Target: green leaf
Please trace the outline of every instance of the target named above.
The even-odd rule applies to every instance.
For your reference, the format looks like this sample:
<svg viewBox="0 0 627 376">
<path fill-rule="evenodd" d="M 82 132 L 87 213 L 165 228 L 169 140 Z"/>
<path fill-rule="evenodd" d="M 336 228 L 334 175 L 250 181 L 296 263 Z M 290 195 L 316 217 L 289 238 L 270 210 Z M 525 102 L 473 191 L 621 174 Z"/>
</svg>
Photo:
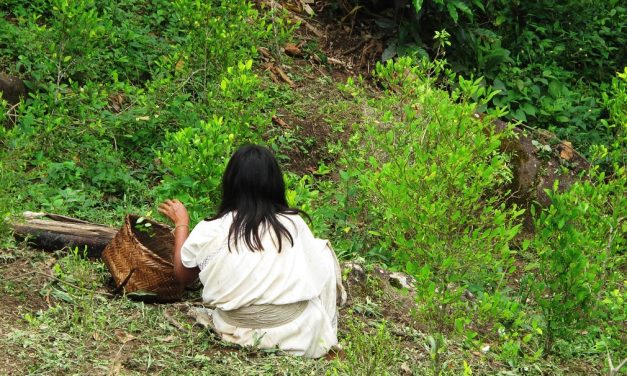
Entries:
<svg viewBox="0 0 627 376">
<path fill-rule="evenodd" d="M 562 85 L 560 82 L 556 81 L 552 81 L 549 85 L 548 90 L 549 94 L 554 98 L 558 98 L 562 96 Z"/>
<path fill-rule="evenodd" d="M 423 3 L 424 0 L 413 0 L 413 5 L 417 14 L 422 9 Z"/>
<path fill-rule="evenodd" d="M 457 9 L 454 3 L 449 2 L 447 5 L 448 13 L 455 23 L 457 23 L 459 15 L 458 17 L 458 14 Z"/>
<path fill-rule="evenodd" d="M 526 122 L 527 120 L 527 118 L 525 112 L 520 108 L 519 108 L 511 113 L 514 118 L 521 121 Z"/>
<path fill-rule="evenodd" d="M 464 2 L 460 1 L 456 1 L 455 4 L 456 7 L 464 13 L 471 17 L 473 16 L 473 12 L 471 10 Z"/>
<path fill-rule="evenodd" d="M 459 318 L 455 319 L 455 330 L 459 333 L 463 333 L 464 329 L 464 319 L 462 318 Z"/>
<path fill-rule="evenodd" d="M 533 104 L 527 102 L 522 105 L 522 108 L 526 114 L 533 116 L 535 116 L 536 112 L 536 107 L 532 105 Z"/>
</svg>

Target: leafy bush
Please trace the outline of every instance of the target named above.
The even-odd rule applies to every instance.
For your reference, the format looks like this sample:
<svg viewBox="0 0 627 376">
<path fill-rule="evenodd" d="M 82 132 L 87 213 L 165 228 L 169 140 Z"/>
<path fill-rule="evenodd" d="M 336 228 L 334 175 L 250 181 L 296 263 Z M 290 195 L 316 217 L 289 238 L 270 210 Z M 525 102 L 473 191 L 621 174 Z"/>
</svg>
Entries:
<svg viewBox="0 0 627 376">
<path fill-rule="evenodd" d="M 209 100 L 214 93 L 214 80 L 229 68 L 234 66 L 238 63 L 256 55 L 258 41 L 271 37 L 272 25 L 266 25 L 265 19 L 261 17 L 251 3 L 245 0 L 240 0 L 224 2 L 215 2 L 184 0 L 176 0 L 173 5 L 176 24 L 179 29 L 176 37 L 181 47 L 165 58 L 175 76 L 185 78 L 185 86 L 196 100 L 203 101 Z"/>
<path fill-rule="evenodd" d="M 435 32 L 444 29 L 451 35 L 451 43 L 445 47 L 450 66 L 460 74 L 485 76 L 486 83 L 501 91 L 492 102 L 493 106 L 510 106 L 508 118 L 527 122 L 534 127 L 552 130 L 561 138 L 571 140 L 581 150 L 587 152 L 591 145 L 610 143 L 616 131 L 602 124 L 608 115 L 601 110 L 602 84 L 609 82 L 617 69 L 621 69 L 627 57 L 627 8 L 617 0 L 604 1 L 572 0 L 561 2 L 550 0 L 528 2 L 461 0 L 413 0 L 412 4 L 416 13 L 398 22 L 398 33 L 384 53 L 384 59 L 396 53 L 411 56 L 424 56 L 428 53 L 434 58 L 441 53 L 437 40 L 430 40 Z"/>
<path fill-rule="evenodd" d="M 536 224 L 537 233 L 532 245 L 538 259 L 525 267 L 530 273 L 526 279 L 531 295 L 543 313 L 546 324 L 546 352 L 550 351 L 556 338 L 570 339 L 576 330 L 586 328 L 597 319 L 602 289 L 623 288 L 620 270 L 625 261 L 624 249 L 627 243 L 625 236 L 627 228 L 624 215 L 627 211 L 627 200 L 624 194 L 627 188 L 627 176 L 623 165 L 612 180 L 605 180 L 605 174 L 593 172 L 590 180 L 575 184 L 566 192 L 559 193 L 556 187 L 547 193 L 552 201 L 551 206 L 539 214 Z"/>
<path fill-rule="evenodd" d="M 373 116 L 353 137 L 355 144 L 362 144 L 361 151 L 351 163 L 358 169 L 347 168 L 356 176 L 363 195 L 361 203 L 370 215 L 368 229 L 382 248 L 388 250 L 392 257 L 391 263 L 406 270 L 417 278 L 419 307 L 440 327 L 448 327 L 461 313 L 454 307 L 460 307 L 462 293 L 468 289 L 475 291 L 492 291 L 498 288 L 512 261 L 509 243 L 520 229 L 513 221 L 521 212 L 504 206 L 499 186 L 511 177 L 505 156 L 498 153 L 500 135 L 493 130 L 490 122 L 473 118 L 474 104 L 455 104 L 446 92 L 433 89 L 421 68 L 408 58 L 376 66 L 376 78 L 387 88 L 386 94 L 370 103 L 382 116 Z M 470 96 L 480 91 L 477 83 L 464 82 L 465 92 L 457 95 Z"/>
<path fill-rule="evenodd" d="M 187 127 L 166 136 L 164 151 L 159 154 L 162 163 L 168 168 L 168 172 L 158 190 L 162 198 L 177 197 L 189 205 L 190 212 L 199 215 L 207 214 L 217 207 L 221 177 L 228 161 L 228 157 L 234 150 L 234 135 L 229 128 L 230 122 L 226 123 L 223 118 L 214 118 L 208 122 L 202 121 L 197 125 L 192 127 Z M 191 218 L 195 223 L 199 218 Z"/>
<path fill-rule="evenodd" d="M 229 155 L 233 142 L 259 141 L 272 114 L 267 108 L 270 101 L 264 91 L 259 89 L 260 80 L 252 71 L 253 61 L 248 58 L 257 54 L 256 44 L 272 35 L 273 25 L 267 24 L 250 2 L 198 2 L 181 0 L 173 4 L 166 1 L 142 2 L 132 1 L 76 2 L 57 0 L 52 1 L 18 2 L 14 6 L 5 8 L 12 16 L 0 19 L 4 32 L 0 37 L 0 50 L 19 63 L 11 70 L 28 78 L 32 89 L 30 98 L 18 110 L 18 122 L 13 130 L 2 130 L 7 150 L 5 156 L 16 155 L 14 170 L 24 174 L 31 184 L 27 191 L 33 205 L 60 212 L 79 212 L 106 207 L 134 206 L 143 207 L 149 200 L 162 198 L 161 194 L 178 194 L 186 185 L 187 179 L 210 180 L 206 189 L 192 190 L 186 194 L 196 195 L 205 214 L 207 200 L 215 200 L 216 185 L 211 183 L 221 169 L 200 168 L 190 157 L 170 152 L 170 148 L 179 146 L 189 151 L 191 147 L 183 147 L 183 135 L 194 138 L 203 145 L 215 141 L 211 138 L 198 141 L 198 137 L 212 136 L 207 127 L 216 126 L 223 132 L 215 137 L 232 136 L 227 146 L 199 152 L 198 157 L 223 159 Z M 158 191 L 150 191 L 166 173 L 165 183 Z M 169 184 L 171 176 L 182 177 L 182 181 Z M 201 46 L 206 54 L 196 53 Z"/>
<path fill-rule="evenodd" d="M 163 149 L 157 154 L 166 171 L 163 182 L 157 189 L 158 195 L 162 198 L 175 196 L 190 204 L 191 211 L 200 216 L 208 214 L 215 209 L 220 196 L 219 192 L 221 177 L 229 157 L 235 150 L 237 146 L 246 143 L 257 143 L 261 141 L 261 134 L 270 121 L 271 113 L 265 109 L 269 102 L 265 93 L 260 87 L 260 79 L 251 72 L 253 60 L 249 60 L 244 63 L 238 63 L 236 67 L 228 67 L 220 80 L 220 91 L 207 99 L 216 106 L 213 117 L 209 121 L 199 120 L 195 125 L 183 127 L 175 132 L 166 134 Z M 193 104 L 188 102 L 189 107 L 194 108 Z"/>
</svg>

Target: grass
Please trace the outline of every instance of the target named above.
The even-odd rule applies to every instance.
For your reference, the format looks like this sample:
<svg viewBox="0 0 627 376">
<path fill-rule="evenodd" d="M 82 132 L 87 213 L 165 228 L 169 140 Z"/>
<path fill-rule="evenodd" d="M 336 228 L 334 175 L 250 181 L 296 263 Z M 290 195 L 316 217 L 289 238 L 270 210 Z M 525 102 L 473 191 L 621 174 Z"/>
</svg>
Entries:
<svg viewBox="0 0 627 376">
<path fill-rule="evenodd" d="M 84 259 L 78 251 L 48 254 L 20 244 L 4 249 L 0 273 L 0 297 L 4 303 L 0 309 L 0 374 L 31 375 L 141 375 L 145 374 L 178 375 L 194 374 L 213 375 L 434 375 L 437 368 L 442 375 L 462 375 L 466 366 L 474 375 L 497 374 L 564 375 L 602 373 L 590 367 L 590 359 L 573 359 L 566 365 L 548 360 L 514 369 L 501 362 L 493 354 L 479 352 L 465 347 L 461 338 L 443 337 L 436 349 L 432 348 L 433 336 L 421 328 L 421 324 L 412 320 L 407 304 L 411 299 L 407 293 L 390 286 L 380 269 L 372 267 L 365 278 L 357 277 L 354 270 L 345 270 L 345 283 L 349 292 L 349 303 L 342 309 L 339 335 L 345 354 L 342 358 L 313 360 L 284 355 L 279 352 L 237 347 L 224 343 L 197 323 L 186 311 L 197 303 L 198 292 L 190 292 L 185 302 L 173 304 L 146 304 L 119 297 L 109 297 L 108 274 L 102 262 Z"/>
<path fill-rule="evenodd" d="M 590 344 L 570 346 L 568 356 L 544 358 L 538 361 L 523 360 L 512 365 L 497 354 L 497 346 L 478 348 L 453 331 L 443 335 L 431 331 L 430 318 L 416 314 L 416 301 L 409 292 L 392 288 L 384 271 L 374 265 L 366 265 L 364 276 L 349 268 L 343 272 L 350 300 L 340 313 L 339 337 L 345 353 L 342 358 L 313 360 L 284 355 L 279 352 L 237 347 L 224 343 L 201 326 L 188 313 L 190 307 L 199 304 L 198 292 L 189 292 L 184 302 L 175 304 L 145 304 L 122 297 L 110 297 L 109 274 L 101 261 L 87 260 L 76 250 L 48 254 L 14 242 L 6 225 L 0 220 L 0 363 L 0 375 L 136 375 L 149 374 L 172 375 L 488 375 L 604 375 L 605 356 L 589 352 Z M 281 57 L 282 68 L 297 85 L 293 88 L 272 82 L 268 74 L 259 68 L 258 73 L 272 102 L 270 108 L 288 126 L 272 125 L 262 138 L 274 148 L 287 170 L 298 175 L 313 174 L 311 186 L 333 205 L 344 207 L 326 228 L 315 229 L 317 234 L 329 236 L 343 257 L 367 256 L 371 263 L 378 258 L 362 242 L 362 229 L 350 221 L 351 179 L 342 180 L 337 173 L 354 127 L 375 120 L 373 108 L 340 89 L 348 74 L 306 60 Z M 49 210 L 115 226 L 127 212 L 149 215 L 155 203 L 148 186 L 116 197 L 85 189 L 62 189 L 54 184 L 23 186 L 27 172 L 10 170 L 0 165 L 0 178 L 7 193 L 0 191 L 0 216 L 16 215 L 22 210 Z M 314 42 L 305 46 L 308 54 L 323 55 Z M 365 90 L 364 96 L 377 97 L 378 87 Z M 29 183 L 40 183 L 35 170 Z"/>
</svg>

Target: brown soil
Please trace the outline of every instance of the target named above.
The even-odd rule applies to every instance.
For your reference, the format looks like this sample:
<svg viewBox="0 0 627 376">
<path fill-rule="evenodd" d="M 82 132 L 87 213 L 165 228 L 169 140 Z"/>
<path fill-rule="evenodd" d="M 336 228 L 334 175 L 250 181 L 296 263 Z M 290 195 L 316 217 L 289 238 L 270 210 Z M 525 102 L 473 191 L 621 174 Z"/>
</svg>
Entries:
<svg viewBox="0 0 627 376">
<path fill-rule="evenodd" d="M 287 1 L 285 6 L 319 31 L 323 35 L 317 36 L 305 25 L 300 28 L 300 34 L 303 39 L 316 40 L 320 43 L 328 64 L 332 67 L 349 73 L 353 76 L 361 75 L 369 77 L 376 64 L 380 60 L 385 47 L 384 41 L 389 34 L 389 30 L 381 29 L 376 22 L 377 19 L 388 18 L 383 15 L 373 13 L 365 7 L 355 8 L 345 1 L 317 1 L 314 10 L 316 14 L 312 17 L 308 17 L 297 4 Z"/>
<path fill-rule="evenodd" d="M 18 258 L 0 265 L 0 313 L 0 362 L 0 375 L 19 375 L 26 374 L 28 365 L 20 363 L 13 354 L 21 352 L 7 341 L 7 337 L 14 331 L 26 327 L 27 323 L 22 319 L 25 313 L 33 314 L 39 310 L 48 308 L 49 303 L 39 292 L 48 281 L 46 277 L 32 272 L 36 271 L 45 272 L 51 265 L 50 260 L 33 263 L 29 260 Z M 0 250 L 0 253 L 9 253 L 11 250 Z"/>
<path fill-rule="evenodd" d="M 349 72 L 322 65 L 303 56 L 283 65 L 282 69 L 289 75 L 297 78 L 291 88 L 286 85 L 285 90 L 290 90 L 290 96 L 294 98 L 291 102 L 278 109 L 273 120 L 273 127 L 267 135 L 268 139 L 279 134 L 290 138 L 283 147 L 287 145 L 289 149 L 281 151 L 286 154 L 288 160 L 283 162 L 288 170 L 300 174 L 315 174 L 320 164 L 324 163 L 330 165 L 335 163 L 337 156 L 330 154 L 327 147 L 328 143 L 340 140 L 346 142 L 351 132 L 351 126 L 361 121 L 361 115 L 355 105 L 340 109 L 335 105 L 341 100 L 349 100 L 347 96 L 336 87 L 340 84 L 345 83 L 350 74 Z M 267 65 L 278 65 L 278 62 L 272 61 Z"/>
<path fill-rule="evenodd" d="M 347 302 L 340 310 L 340 314 L 343 318 L 349 316 L 348 311 L 365 302 L 369 301 L 379 308 L 381 316 L 393 326 L 409 328 L 422 332 L 428 331 L 428 329 L 424 324 L 417 321 L 412 314 L 411 308 L 415 306 L 415 297 L 413 291 L 405 291 L 392 286 L 390 282 L 390 272 L 377 266 L 373 266 L 362 272 L 352 267 L 353 263 L 348 263 L 342 267 L 351 269 L 344 284 L 347 294 Z M 372 318 L 367 314 L 355 312 L 352 316 L 358 316 L 365 320 Z M 396 332 L 394 334 L 404 337 L 401 333 Z"/>
<path fill-rule="evenodd" d="M 306 174 L 315 173 L 321 161 L 328 160 L 325 150 L 326 142 L 330 137 L 331 133 L 329 125 L 317 115 L 312 116 L 305 119 L 286 112 L 283 119 L 286 123 L 294 127 L 297 133 L 298 138 L 305 141 L 304 147 L 295 147 L 287 151 L 289 159 L 288 165 L 289 170 L 301 174 Z"/>
<path fill-rule="evenodd" d="M 542 207 L 548 207 L 551 203 L 545 190 L 551 190 L 555 182 L 559 182 L 558 189 L 561 193 L 576 182 L 581 180 L 580 175 L 590 168 L 590 163 L 568 143 L 559 140 L 550 132 L 542 130 L 524 130 L 517 127 L 514 131 L 516 136 L 502 140 L 501 150 L 511 156 L 512 173 L 513 177 L 512 182 L 504 188 L 513 192 L 508 202 L 526 210 L 523 219 L 523 238 L 534 232 L 533 220 L 530 209 L 533 204 Z M 506 123 L 496 120 L 495 125 L 498 130 L 506 128 Z M 549 148 L 548 150 L 540 150 L 537 146 Z"/>
</svg>

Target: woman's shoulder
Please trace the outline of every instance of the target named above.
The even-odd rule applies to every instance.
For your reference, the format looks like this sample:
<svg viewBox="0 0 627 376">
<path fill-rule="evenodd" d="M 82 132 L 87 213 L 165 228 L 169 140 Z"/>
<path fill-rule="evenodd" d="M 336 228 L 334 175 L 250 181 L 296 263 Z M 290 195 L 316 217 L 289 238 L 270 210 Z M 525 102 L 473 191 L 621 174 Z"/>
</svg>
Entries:
<svg viewBox="0 0 627 376">
<path fill-rule="evenodd" d="M 228 231 L 231 222 L 229 216 L 225 215 L 217 218 L 208 218 L 201 221 L 195 226 L 190 235 L 194 234 L 203 235 L 213 235 L 220 232 Z"/>
</svg>

